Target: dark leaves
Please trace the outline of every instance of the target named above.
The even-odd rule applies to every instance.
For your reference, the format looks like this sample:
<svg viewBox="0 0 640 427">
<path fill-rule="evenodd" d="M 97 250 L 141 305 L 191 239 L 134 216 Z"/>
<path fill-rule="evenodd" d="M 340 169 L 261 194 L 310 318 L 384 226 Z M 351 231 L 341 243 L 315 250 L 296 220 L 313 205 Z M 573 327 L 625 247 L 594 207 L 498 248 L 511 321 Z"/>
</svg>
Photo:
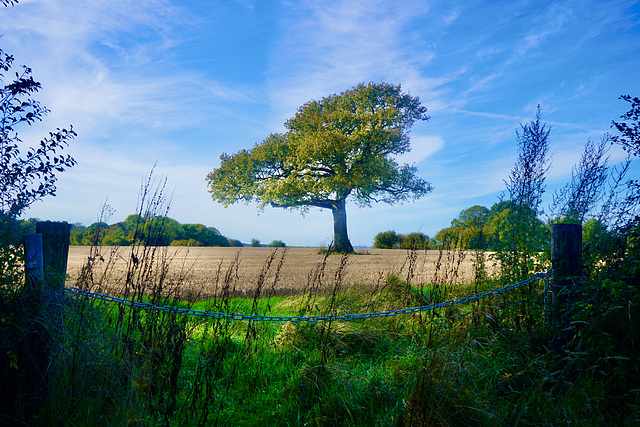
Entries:
<svg viewBox="0 0 640 427">
<path fill-rule="evenodd" d="M 25 155 L 21 157 L 18 143 L 22 143 L 13 127 L 20 122 L 30 124 L 40 119 L 50 111 L 45 107 L 41 106 L 39 102 L 31 98 L 31 94 L 38 92 L 41 87 L 40 83 L 33 80 L 30 67 L 22 67 L 22 73 L 15 72 L 15 81 L 3 86 L 4 75 L 0 73 L 0 156 L 0 214 L 18 216 L 30 205 L 48 195 L 55 195 L 56 187 L 56 178 L 55 174 L 75 165 L 76 161 L 70 156 L 55 155 L 57 151 L 64 148 L 77 134 L 72 129 L 58 129 L 40 142 L 37 148 L 29 147 Z M 13 57 L 0 50 L 0 71 L 9 71 L 13 62 Z M 2 1 L 5 5 L 15 3 L 11 1 Z"/>
<path fill-rule="evenodd" d="M 620 144 L 626 151 L 632 155 L 640 155 L 640 98 L 636 97 L 632 98 L 628 95 L 624 95 L 619 98 L 631 104 L 631 109 L 620 117 L 624 121 L 619 123 L 612 120 L 612 127 L 616 128 L 622 135 L 614 135 L 612 138 L 613 142 Z"/>
</svg>

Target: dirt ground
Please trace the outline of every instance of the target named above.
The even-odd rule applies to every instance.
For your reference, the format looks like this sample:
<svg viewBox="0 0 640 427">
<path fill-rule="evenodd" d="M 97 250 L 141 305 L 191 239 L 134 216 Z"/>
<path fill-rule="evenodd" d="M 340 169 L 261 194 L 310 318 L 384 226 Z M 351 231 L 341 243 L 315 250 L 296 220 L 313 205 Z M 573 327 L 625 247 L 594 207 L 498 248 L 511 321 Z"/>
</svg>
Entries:
<svg viewBox="0 0 640 427">
<path fill-rule="evenodd" d="M 335 282 L 337 272 L 341 273 L 340 284 L 347 285 L 381 286 L 388 274 L 395 274 L 415 285 L 439 283 L 453 284 L 470 281 L 473 275 L 472 254 L 459 252 L 421 251 L 411 252 L 404 250 L 382 249 L 360 249 L 358 254 L 348 256 L 345 267 L 341 268 L 342 256 L 334 254 L 327 257 L 318 253 L 318 248 L 294 248 L 278 249 L 269 267 L 268 260 L 276 248 L 169 247 L 165 248 L 155 248 L 155 255 L 143 254 L 144 248 L 120 247 L 103 247 L 99 249 L 93 269 L 93 284 L 85 287 L 96 287 L 117 292 L 118 287 L 123 286 L 128 269 L 138 274 L 144 270 L 141 258 L 154 260 L 153 266 L 148 268 L 150 281 L 158 278 L 164 261 L 169 273 L 167 282 L 204 296 L 212 295 L 225 283 L 231 282 L 236 295 L 252 295 L 257 283 L 262 280 L 265 287 L 271 287 L 275 294 L 285 295 L 298 293 L 308 287 L 321 270 L 321 286 L 330 289 Z M 82 267 L 87 264 L 91 248 L 86 246 L 71 246 L 69 253 L 67 286 L 77 286 Z M 132 263 L 135 254 L 136 264 Z"/>
</svg>

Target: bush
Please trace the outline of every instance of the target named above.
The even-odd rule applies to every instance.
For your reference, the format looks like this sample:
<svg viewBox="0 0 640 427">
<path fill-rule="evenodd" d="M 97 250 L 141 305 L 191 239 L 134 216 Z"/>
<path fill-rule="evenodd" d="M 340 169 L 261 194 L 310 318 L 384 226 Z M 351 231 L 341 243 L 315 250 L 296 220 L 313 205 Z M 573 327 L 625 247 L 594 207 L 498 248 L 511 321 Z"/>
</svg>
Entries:
<svg viewBox="0 0 640 427">
<path fill-rule="evenodd" d="M 193 246 L 202 246 L 204 245 L 200 242 L 194 239 L 183 239 L 181 240 L 175 240 L 171 242 L 170 246 L 195 247 Z"/>
<path fill-rule="evenodd" d="M 374 242 L 373 247 L 380 249 L 396 249 L 400 247 L 401 236 L 392 230 L 388 230 L 390 231 L 381 232 L 377 234 L 374 238 Z"/>
<path fill-rule="evenodd" d="M 243 247 L 244 245 L 239 240 L 235 239 L 228 239 L 230 248 L 231 247 Z"/>
<path fill-rule="evenodd" d="M 431 249 L 431 242 L 430 238 L 426 235 L 418 232 L 414 232 L 407 235 L 403 237 L 400 243 L 400 249 L 422 250 Z"/>
</svg>

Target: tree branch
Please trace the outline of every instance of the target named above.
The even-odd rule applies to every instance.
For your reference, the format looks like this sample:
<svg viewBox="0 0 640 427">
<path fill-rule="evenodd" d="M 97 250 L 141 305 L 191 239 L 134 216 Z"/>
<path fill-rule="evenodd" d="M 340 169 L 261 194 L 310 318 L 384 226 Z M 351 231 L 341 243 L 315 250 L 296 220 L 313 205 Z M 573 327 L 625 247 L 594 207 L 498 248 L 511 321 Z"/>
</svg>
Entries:
<svg viewBox="0 0 640 427">
<path fill-rule="evenodd" d="M 315 200 L 303 201 L 297 201 L 289 203 L 282 203 L 270 202 L 271 207 L 278 208 L 285 208 L 285 209 L 298 207 L 305 206 L 309 206 L 327 209 L 332 209 L 335 201 L 328 199 L 319 199 L 321 200 L 313 199 Z"/>
</svg>

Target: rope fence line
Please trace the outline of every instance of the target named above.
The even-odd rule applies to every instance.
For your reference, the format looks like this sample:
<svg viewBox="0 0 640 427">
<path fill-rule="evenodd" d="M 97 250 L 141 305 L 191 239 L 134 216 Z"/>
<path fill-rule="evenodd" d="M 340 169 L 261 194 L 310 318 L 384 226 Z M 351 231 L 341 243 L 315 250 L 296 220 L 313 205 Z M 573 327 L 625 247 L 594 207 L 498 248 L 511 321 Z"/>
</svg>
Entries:
<svg viewBox="0 0 640 427">
<path fill-rule="evenodd" d="M 458 304 L 464 304 L 482 299 L 488 296 L 493 296 L 516 289 L 540 280 L 545 279 L 544 297 L 546 297 L 549 281 L 552 271 L 550 270 L 544 273 L 539 273 L 523 281 L 490 290 L 486 292 L 482 292 L 455 300 L 449 300 L 439 303 L 434 303 L 424 306 L 379 312 L 356 314 L 316 316 L 273 316 L 257 315 L 231 314 L 220 312 L 209 312 L 190 309 L 182 309 L 171 306 L 161 306 L 119 298 L 104 294 L 94 293 L 74 287 L 64 288 L 75 295 L 87 297 L 103 301 L 116 303 L 132 307 L 136 307 L 146 310 L 156 310 L 187 315 L 211 318 L 217 320 L 225 319 L 282 322 L 291 322 L 348 321 L 373 318 L 388 317 L 406 314 L 411 314 L 448 307 Z"/>
</svg>

